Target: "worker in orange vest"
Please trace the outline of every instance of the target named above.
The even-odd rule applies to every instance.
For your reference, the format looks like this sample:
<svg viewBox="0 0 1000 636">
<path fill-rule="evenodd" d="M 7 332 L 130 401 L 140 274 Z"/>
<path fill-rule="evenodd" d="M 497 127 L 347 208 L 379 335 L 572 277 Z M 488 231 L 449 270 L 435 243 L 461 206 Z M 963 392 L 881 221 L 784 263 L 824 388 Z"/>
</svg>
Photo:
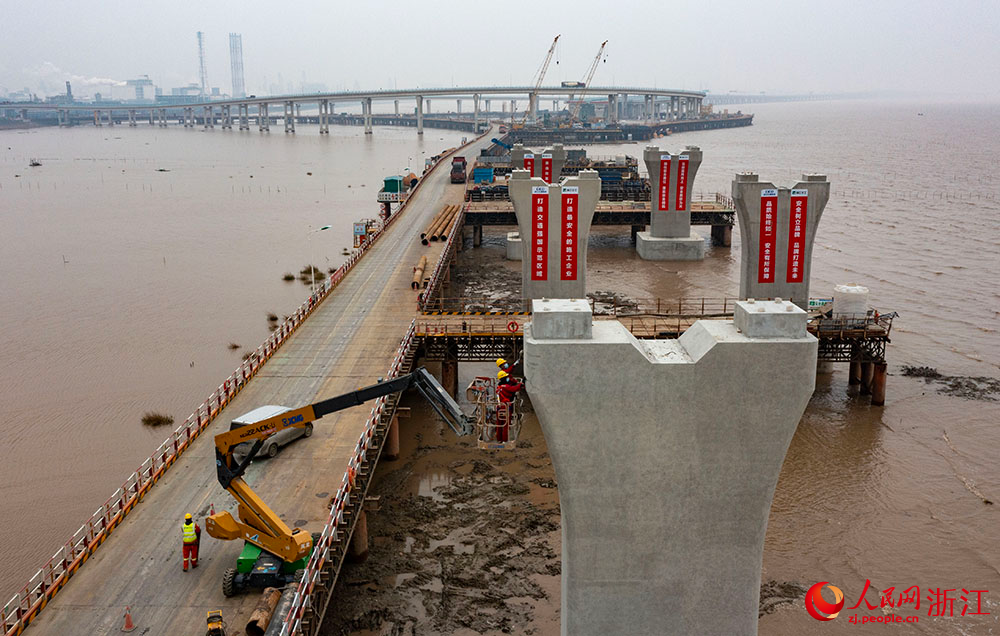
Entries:
<svg viewBox="0 0 1000 636">
<path fill-rule="evenodd" d="M 198 567 L 198 552 L 201 531 L 199 526 L 194 522 L 190 513 L 185 515 L 184 523 L 182 526 L 182 536 L 183 546 L 182 550 L 183 558 L 183 571 L 188 571 L 189 557 L 190 559 L 192 568 Z"/>
</svg>

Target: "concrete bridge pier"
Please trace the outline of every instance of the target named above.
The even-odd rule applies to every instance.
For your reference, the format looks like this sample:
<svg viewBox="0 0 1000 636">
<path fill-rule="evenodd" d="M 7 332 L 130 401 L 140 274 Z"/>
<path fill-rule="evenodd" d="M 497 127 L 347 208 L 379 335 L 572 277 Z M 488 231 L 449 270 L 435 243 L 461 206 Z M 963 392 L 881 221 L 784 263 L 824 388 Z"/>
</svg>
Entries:
<svg viewBox="0 0 1000 636">
<path fill-rule="evenodd" d="M 65 112 L 62 108 L 57 111 L 57 118 L 58 126 L 61 127 L 65 126 L 64 120 Z"/>
<path fill-rule="evenodd" d="M 154 126 L 156 124 L 155 117 L 156 113 L 155 109 L 150 109 L 148 112 L 148 116 L 149 124 L 150 126 Z"/>
<path fill-rule="evenodd" d="M 791 188 L 778 188 L 773 183 L 760 181 L 756 173 L 738 173 L 732 183 L 733 201 L 741 231 L 741 242 L 740 298 L 788 298 L 804 309 L 808 308 L 809 288 L 812 251 L 818 225 L 830 193 L 830 184 L 825 175 L 807 174 Z"/>
<path fill-rule="evenodd" d="M 424 98 L 421 96 L 416 96 L 416 112 L 417 134 L 422 136 L 424 133 L 423 125 L 424 103 Z"/>
<path fill-rule="evenodd" d="M 258 105 L 258 123 L 260 132 L 269 132 L 270 117 L 269 116 L 267 103 L 262 103 Z"/>
<path fill-rule="evenodd" d="M 108 118 L 108 126 L 114 126 L 113 110 L 109 109 L 107 112 Z"/>
<path fill-rule="evenodd" d="M 588 300 L 533 300 L 533 315 L 524 332 L 524 362 L 528 390 L 548 445 L 559 484 L 562 525 L 562 635 L 649 634 L 676 636 L 695 634 L 756 635 L 762 551 L 771 501 L 785 453 L 814 388 L 818 341 L 806 331 L 806 312 L 788 301 L 737 302 L 734 321 L 698 321 L 677 340 L 638 340 L 618 321 L 593 321 Z M 590 374 L 567 373 L 567 369 L 591 370 Z"/>
<path fill-rule="evenodd" d="M 489 99 L 485 99 L 485 110 L 488 118 L 491 111 L 491 100 Z"/>
<path fill-rule="evenodd" d="M 246 130 L 250 130 L 249 121 L 249 104 L 238 104 L 238 114 L 239 122 L 238 127 L 240 131 Z"/>
<path fill-rule="evenodd" d="M 183 123 L 184 127 L 188 128 L 193 126 L 193 117 L 192 108 L 188 107 L 184 107 L 182 111 Z"/>
<path fill-rule="evenodd" d="M 618 102 L 617 95 L 613 94 L 608 94 L 608 105 L 607 116 L 606 118 L 608 123 L 615 123 L 618 121 L 617 110 Z"/>
<path fill-rule="evenodd" d="M 460 98 L 456 100 L 457 104 L 457 113 L 460 114 L 462 113 L 462 98 L 461 100 Z"/>
<path fill-rule="evenodd" d="M 474 123 L 474 134 L 478 134 L 479 130 L 480 104 L 480 95 L 475 93 L 473 97 L 474 107 L 474 115 L 473 119 Z"/>
<path fill-rule="evenodd" d="M 95 110 L 94 109 L 93 114 L 94 125 L 99 127 L 103 125 L 101 119 L 99 111 Z"/>
<path fill-rule="evenodd" d="M 166 128 L 168 124 L 167 123 L 167 116 L 165 107 L 164 108 L 159 109 L 159 127 Z"/>
<path fill-rule="evenodd" d="M 427 114 L 431 114 L 432 110 L 431 109 L 431 103 L 432 99 L 428 98 L 426 100 L 426 112 Z"/>
<path fill-rule="evenodd" d="M 330 105 L 328 100 L 321 100 L 318 105 L 319 113 L 319 134 L 329 134 L 329 117 L 330 111 L 329 109 Z"/>
<path fill-rule="evenodd" d="M 678 154 L 672 154 L 654 146 L 649 146 L 644 149 L 643 158 L 650 178 L 651 192 L 651 209 L 649 230 L 637 233 L 636 251 L 643 260 L 676 261 L 704 260 L 705 252 L 704 238 L 691 228 L 690 194 L 694 189 L 694 183 L 702 158 L 702 151 L 696 146 L 688 146 Z"/>
<path fill-rule="evenodd" d="M 373 133 L 372 126 L 372 98 L 365 98 L 362 102 L 362 108 L 364 119 L 364 134 L 369 135 Z"/>
<path fill-rule="evenodd" d="M 286 101 L 283 106 L 284 131 L 287 133 L 295 133 L 295 104 L 290 101 Z"/>
<path fill-rule="evenodd" d="M 231 109 L 230 105 L 223 105 L 221 108 L 221 127 L 224 129 L 232 129 L 232 124 Z"/>
<path fill-rule="evenodd" d="M 537 121 L 538 115 L 538 97 L 537 93 L 529 93 L 528 116 L 528 121 L 533 123 Z"/>
<path fill-rule="evenodd" d="M 128 123 L 129 127 L 137 127 L 136 118 L 136 112 L 133 108 L 128 111 Z"/>
<path fill-rule="evenodd" d="M 510 102 L 510 113 L 513 115 L 516 111 L 516 99 L 511 99 Z"/>
<path fill-rule="evenodd" d="M 399 100 L 397 99 L 395 100 L 394 101 L 394 113 L 397 118 L 400 114 L 399 105 Z"/>
<path fill-rule="evenodd" d="M 203 110 L 203 125 L 205 130 L 210 129 L 214 129 L 215 116 L 214 112 L 214 108 L 211 106 L 205 106 Z"/>
</svg>

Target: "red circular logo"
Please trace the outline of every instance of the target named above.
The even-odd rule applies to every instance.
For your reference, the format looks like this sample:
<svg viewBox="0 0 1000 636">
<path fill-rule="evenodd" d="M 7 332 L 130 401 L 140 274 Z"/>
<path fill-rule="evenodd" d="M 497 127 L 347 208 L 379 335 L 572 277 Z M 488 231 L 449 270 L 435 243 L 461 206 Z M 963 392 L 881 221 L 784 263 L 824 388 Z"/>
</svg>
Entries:
<svg viewBox="0 0 1000 636">
<path fill-rule="evenodd" d="M 835 586 L 831 585 L 827 582 L 821 582 L 812 586 L 807 592 L 805 596 L 805 602 L 806 608 L 810 615 L 814 618 L 821 621 L 827 621 L 832 620 L 837 617 L 844 604 L 844 596 L 841 590 Z M 833 592 L 835 599 L 834 603 L 829 603 L 822 597 L 821 592 L 824 586 L 829 587 Z"/>
</svg>

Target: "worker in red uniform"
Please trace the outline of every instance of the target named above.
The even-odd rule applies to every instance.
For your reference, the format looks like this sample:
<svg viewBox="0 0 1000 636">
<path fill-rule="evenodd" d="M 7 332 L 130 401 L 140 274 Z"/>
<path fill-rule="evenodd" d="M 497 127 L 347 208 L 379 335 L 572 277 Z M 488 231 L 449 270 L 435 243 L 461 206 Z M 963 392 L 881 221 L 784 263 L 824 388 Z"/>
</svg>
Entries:
<svg viewBox="0 0 1000 636">
<path fill-rule="evenodd" d="M 190 559 L 192 568 L 198 567 L 198 552 L 201 531 L 199 526 L 194 522 L 190 513 L 185 515 L 184 523 L 182 526 L 182 537 L 183 571 L 188 571 L 189 557 Z"/>
<path fill-rule="evenodd" d="M 512 403 L 517 393 L 524 388 L 524 383 L 510 375 L 505 370 L 500 370 L 497 375 L 498 381 L 496 390 L 498 399 L 501 405 L 508 405 Z M 497 435 L 498 441 L 503 442 L 508 441 L 509 435 L 510 413 L 511 406 L 501 406 L 498 410 Z"/>
</svg>

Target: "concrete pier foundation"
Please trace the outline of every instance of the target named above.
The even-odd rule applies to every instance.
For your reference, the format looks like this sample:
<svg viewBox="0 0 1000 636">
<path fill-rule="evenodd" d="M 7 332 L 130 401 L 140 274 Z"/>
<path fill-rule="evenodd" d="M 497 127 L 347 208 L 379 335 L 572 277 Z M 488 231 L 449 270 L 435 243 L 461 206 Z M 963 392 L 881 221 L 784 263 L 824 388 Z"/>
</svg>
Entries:
<svg viewBox="0 0 1000 636">
<path fill-rule="evenodd" d="M 348 558 L 351 562 L 358 563 L 364 562 L 368 558 L 369 552 L 369 548 L 367 522 L 366 512 L 361 509 L 352 535 L 348 551 Z"/>
<path fill-rule="evenodd" d="M 687 146 L 681 153 L 673 154 L 650 145 L 644 149 L 643 158 L 650 178 L 651 210 L 649 231 L 638 232 L 636 239 L 636 251 L 643 260 L 679 261 L 704 260 L 705 240 L 691 228 L 691 194 L 696 176 L 702 160 L 702 151 L 696 146 Z"/>
<path fill-rule="evenodd" d="M 862 373 L 862 363 L 853 361 L 849 363 L 849 385 L 857 385 L 861 383 Z"/>
<path fill-rule="evenodd" d="M 785 453 L 814 388 L 818 341 L 806 331 L 806 312 L 789 302 L 738 302 L 733 321 L 698 321 L 677 340 L 637 340 L 618 321 L 594 321 L 587 300 L 533 300 L 533 318 L 524 330 L 526 384 L 548 445 L 559 484 L 562 525 L 562 635 L 649 634 L 672 636 L 699 634 L 754 635 L 757 629 L 762 550 L 770 505 Z"/>
<path fill-rule="evenodd" d="M 385 444 L 382 453 L 382 458 L 391 461 L 398 459 L 400 452 L 399 425 L 399 416 L 397 412 L 392 418 L 386 433 Z"/>
<path fill-rule="evenodd" d="M 424 133 L 423 119 L 424 109 L 424 99 L 421 95 L 416 98 L 416 108 L 417 130 L 417 135 L 423 135 Z"/>
<path fill-rule="evenodd" d="M 726 225 L 713 225 L 711 228 L 711 237 L 713 245 L 724 247 L 730 247 L 732 243 L 732 226 Z"/>
<path fill-rule="evenodd" d="M 295 133 L 295 104 L 289 100 L 284 103 L 283 117 L 284 123 L 284 131 L 287 133 Z"/>
<path fill-rule="evenodd" d="M 224 129 L 232 129 L 231 105 L 225 105 L 221 107 L 221 116 L 222 114 L 221 127 Z"/>
<path fill-rule="evenodd" d="M 454 398 L 458 399 L 458 363 L 457 359 L 449 359 L 442 362 L 441 383 L 444 389 Z"/>
<path fill-rule="evenodd" d="M 861 364 L 860 395 L 867 395 L 871 394 L 871 387 L 874 374 L 874 363 L 870 362 L 865 362 Z"/>
<path fill-rule="evenodd" d="M 561 171 L 566 162 L 567 154 L 562 144 L 555 144 L 538 154 L 518 143 L 514 145 L 510 152 L 512 169 L 526 169 L 532 177 L 540 177 L 547 183 L 557 183 L 560 179 Z"/>
<path fill-rule="evenodd" d="M 887 365 L 884 361 L 873 364 L 873 376 L 871 386 L 872 406 L 883 406 L 885 403 L 887 372 Z"/>
<path fill-rule="evenodd" d="M 329 105 L 330 105 L 328 100 L 322 100 L 318 102 L 319 120 L 319 134 L 329 134 L 329 118 L 330 114 Z M 398 99 L 397 104 L 398 106 Z"/>
<path fill-rule="evenodd" d="M 508 232 L 506 236 L 505 253 L 506 260 L 518 261 L 522 260 L 522 241 L 519 232 Z"/>
<path fill-rule="evenodd" d="M 203 123 L 204 129 L 214 128 L 214 109 L 210 106 L 206 106 L 203 110 Z"/>
<path fill-rule="evenodd" d="M 585 297 L 587 248 L 592 218 L 600 195 L 600 179 L 597 172 L 592 170 L 581 170 L 578 176 L 564 178 L 557 184 L 549 184 L 539 177 L 530 177 L 526 170 L 514 170 L 508 185 L 518 223 L 520 235 L 525 241 L 522 262 L 522 294 L 524 298 L 581 298 Z"/>
<path fill-rule="evenodd" d="M 128 123 L 129 127 L 137 127 L 136 118 L 136 112 L 133 108 L 128 111 Z"/>
<path fill-rule="evenodd" d="M 830 184 L 824 175 L 812 174 L 803 175 L 802 180 L 790 188 L 778 188 L 771 182 L 760 182 L 756 173 L 740 173 L 732 183 L 732 195 L 741 231 L 741 252 L 740 298 L 783 298 L 790 299 L 805 310 L 808 305 L 812 250 L 819 222 L 830 194 Z"/>
</svg>

